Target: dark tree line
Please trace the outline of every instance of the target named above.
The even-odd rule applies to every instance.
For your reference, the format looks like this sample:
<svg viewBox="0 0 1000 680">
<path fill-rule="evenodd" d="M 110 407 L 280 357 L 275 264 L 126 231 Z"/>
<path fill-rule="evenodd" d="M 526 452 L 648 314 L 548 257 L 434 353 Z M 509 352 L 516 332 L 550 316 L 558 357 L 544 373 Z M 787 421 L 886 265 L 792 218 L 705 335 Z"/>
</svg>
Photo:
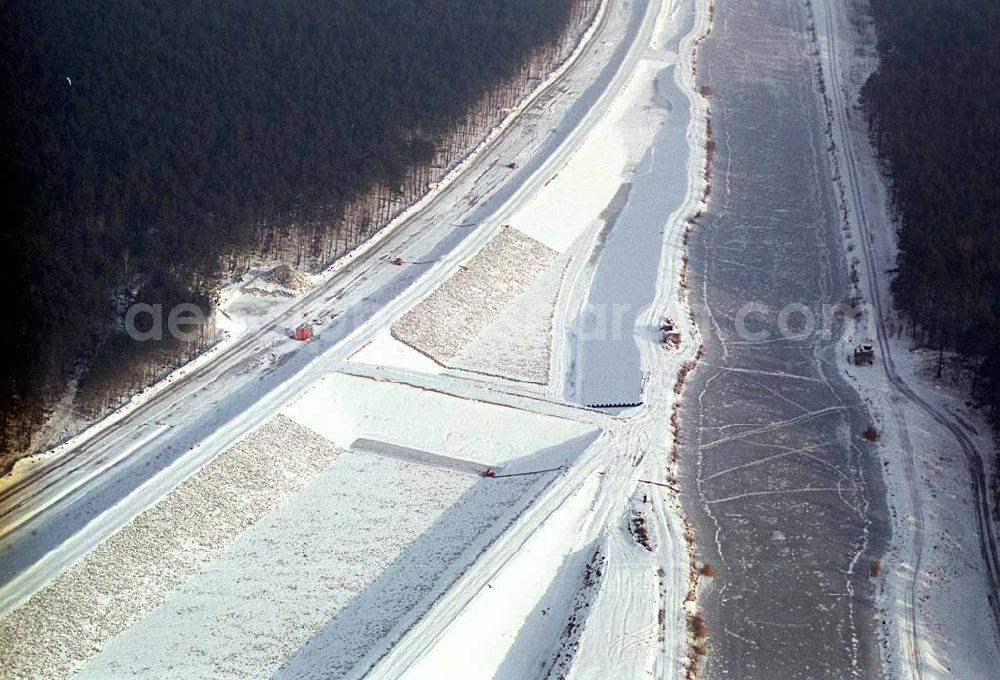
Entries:
<svg viewBox="0 0 1000 680">
<path fill-rule="evenodd" d="M 974 397 L 989 407 L 995 423 L 1000 421 L 1000 84 L 1000 3 L 990 0 L 870 0 L 878 33 L 879 68 L 862 91 L 873 138 L 892 183 L 892 197 L 900 218 L 899 257 L 892 286 L 895 299 L 912 321 L 916 338 L 941 351 L 955 350 L 966 358 L 973 372 Z"/>
<path fill-rule="evenodd" d="M 67 384 L 119 384 L 118 395 L 89 401 L 90 416 L 211 342 L 211 328 L 198 341 L 139 347 L 121 332 L 123 311 L 135 301 L 210 303 L 221 282 L 243 271 L 253 256 L 275 257 L 302 267 L 320 267 L 360 242 L 421 192 L 566 52 L 575 27 L 596 8 L 597 0 L 211 0 L 109 0 L 105 2 L 10 0 L 0 5 L 0 77 L 4 86 L 0 114 L 0 207 L 3 211 L 0 274 L 9 303 L 0 341 L 4 358 L 0 372 L 0 443 L 7 454 L 23 449 Z"/>
</svg>

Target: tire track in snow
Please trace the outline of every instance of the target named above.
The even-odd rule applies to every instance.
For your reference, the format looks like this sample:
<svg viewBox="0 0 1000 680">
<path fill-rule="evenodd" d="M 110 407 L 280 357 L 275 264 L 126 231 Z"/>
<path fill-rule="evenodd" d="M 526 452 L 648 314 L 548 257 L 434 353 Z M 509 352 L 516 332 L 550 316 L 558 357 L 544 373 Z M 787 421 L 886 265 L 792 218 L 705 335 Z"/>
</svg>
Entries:
<svg viewBox="0 0 1000 680">
<path fill-rule="evenodd" d="M 825 10 L 826 35 L 831 64 L 828 74 L 823 71 L 821 61 L 817 58 L 819 79 L 824 84 L 822 98 L 830 126 L 828 134 L 831 140 L 832 154 L 836 154 L 837 147 L 833 140 L 832 127 L 835 123 L 842 137 L 850 190 L 854 199 L 859 226 L 862 232 L 862 250 L 868 271 L 869 295 L 878 323 L 878 341 L 880 349 L 880 362 L 889 381 L 900 391 L 894 380 L 894 368 L 890 368 L 891 357 L 889 344 L 886 340 L 883 318 L 880 308 L 881 295 L 868 234 L 868 224 L 861 199 L 854 158 L 847 142 L 849 131 L 843 116 L 836 113 L 846 111 L 836 54 L 836 37 L 831 12 Z M 912 444 L 908 434 L 908 427 L 898 399 L 890 399 L 904 454 L 904 473 L 909 490 L 913 529 L 911 558 L 912 574 L 906 589 L 909 642 L 907 646 L 907 656 L 916 678 L 923 678 L 923 661 L 918 628 L 917 588 L 921 569 L 925 531 Z M 808 13 L 815 23 L 815 12 L 807 4 Z M 845 201 L 842 181 L 837 179 L 840 184 L 841 200 Z M 833 106 L 826 96 L 825 92 L 832 92 Z M 831 87 L 825 87 L 826 78 L 830 81 Z"/>
<path fill-rule="evenodd" d="M 851 201 L 850 207 L 857 220 L 867 277 L 869 298 L 876 324 L 881 367 L 891 387 L 897 391 L 897 398 L 891 399 L 905 452 L 906 472 L 914 515 L 914 570 L 908 589 L 911 657 L 916 677 L 922 677 L 923 665 L 918 629 L 916 594 L 924 536 L 924 531 L 917 478 L 913 460 L 914 452 L 907 430 L 905 419 L 897 405 L 901 401 L 908 401 L 949 432 L 961 449 L 966 460 L 972 483 L 977 520 L 977 533 L 989 583 L 988 597 L 995 625 L 1000 635 L 1000 562 L 989 504 L 983 457 L 973 441 L 966 435 L 959 422 L 918 395 L 897 371 L 884 315 L 881 308 L 884 299 L 872 245 L 872 228 L 866 211 L 858 177 L 858 162 L 855 157 L 845 113 L 848 108 L 840 78 L 840 70 L 836 40 L 836 30 L 829 7 L 824 6 L 825 23 L 831 67 L 827 76 L 832 86 L 828 88 L 834 101 L 830 115 L 840 134 L 841 143 L 833 152 L 842 151 Z"/>
</svg>

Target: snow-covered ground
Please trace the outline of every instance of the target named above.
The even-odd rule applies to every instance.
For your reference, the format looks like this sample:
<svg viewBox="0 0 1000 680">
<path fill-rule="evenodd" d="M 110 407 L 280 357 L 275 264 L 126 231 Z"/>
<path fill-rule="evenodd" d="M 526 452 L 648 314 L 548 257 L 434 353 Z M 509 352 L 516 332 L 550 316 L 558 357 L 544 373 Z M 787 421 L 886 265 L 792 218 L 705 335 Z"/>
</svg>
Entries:
<svg viewBox="0 0 1000 680">
<path fill-rule="evenodd" d="M 374 670 L 371 677 L 647 677 L 679 677 L 687 670 L 686 599 L 689 560 L 676 500 L 663 485 L 641 485 L 640 478 L 663 484 L 670 466 L 670 413 L 676 399 L 673 387 L 678 370 L 695 355 L 698 339 L 678 293 L 683 237 L 688 217 L 699 209 L 704 187 L 700 153 L 691 153 L 683 165 L 681 200 L 672 213 L 655 217 L 664 230 L 658 244 L 651 301 L 625 339 L 637 335 L 642 364 L 650 373 L 643 406 L 608 422 L 604 437 L 561 476 L 512 529 L 456 585 Z M 546 394 L 565 398 L 567 385 L 573 384 L 572 346 L 577 342 L 573 321 L 585 303 L 593 252 L 599 252 L 608 200 L 589 201 L 589 192 L 614 198 L 627 166 L 597 175 L 579 174 L 588 190 L 562 188 L 563 200 L 579 197 L 582 204 L 548 244 L 573 256 L 556 306 L 553 363 L 557 366 Z M 694 40 L 707 30 L 708 17 L 702 5 L 696 19 L 689 3 L 667 3 L 652 10 L 614 92 L 634 106 L 645 107 L 655 93 L 652 68 L 642 85 L 630 88 L 637 61 L 666 44 L 681 67 L 672 73 L 683 96 L 692 124 L 680 128 L 689 149 L 704 149 L 705 105 L 693 92 L 691 50 Z M 625 529 L 639 485 L 643 486 L 652 551 L 639 544 Z M 655 321 L 666 314 L 675 317 L 684 336 L 680 352 L 667 352 L 655 342 Z M 579 144 L 549 158 L 541 191 L 554 192 L 553 169 L 569 169 Z M 619 118 L 603 116 L 594 121 L 596 135 L 618 135 Z M 598 550 L 605 554 L 598 583 L 589 583 L 587 572 Z M 655 26 L 687 29 L 683 41 L 671 41 L 653 31 Z M 511 209 L 511 215 L 523 202 L 512 200 Z"/>
<path fill-rule="evenodd" d="M 401 671 L 408 678 L 521 678 L 542 676 L 553 659 L 574 597 L 582 582 L 585 564 L 590 561 L 591 553 L 584 547 L 578 548 L 579 522 L 585 515 L 599 481 L 592 476 L 580 487 L 571 491 L 556 513 L 550 516 L 511 556 L 508 562 L 490 577 L 483 588 L 440 629 L 435 631 L 435 639 L 412 658 L 408 644 L 391 653 L 374 677 L 392 677 Z M 421 640 L 423 630 L 417 629 L 414 637 Z"/>
<path fill-rule="evenodd" d="M 467 258 L 493 234 L 489 230 L 457 228 L 452 225 L 481 222 L 523 186 L 540 182 L 534 173 L 542 160 L 585 120 L 593 104 L 619 66 L 637 28 L 634 8 L 607 2 L 573 55 L 559 68 L 430 193 L 385 229 L 323 274 L 309 292 L 291 301 L 248 297 L 231 290 L 230 310 L 247 311 L 245 333 L 174 374 L 98 425 L 0 481 L 0 612 L 27 595 L 103 540 L 150 503 L 134 491 L 156 477 L 159 493 L 170 489 L 183 475 L 214 457 L 245 432 L 263 422 L 300 389 L 305 374 L 330 370 L 386 329 L 398 306 L 409 307 L 440 280 L 420 281 L 426 267 L 389 265 L 390 257 L 401 256 L 409 261 L 446 260 L 453 251 L 464 249 Z M 288 339 L 288 334 L 299 322 L 318 319 L 318 338 L 304 345 Z M 515 160 L 521 167 L 512 173 L 505 161 Z"/>
<path fill-rule="evenodd" d="M 487 481 L 475 475 L 364 453 L 347 452 L 301 493 L 249 530 L 219 558 L 163 601 L 161 605 L 93 660 L 78 677 L 227 677 L 338 678 L 344 676 L 378 646 L 387 645 L 434 601 L 432 596 L 473 560 L 486 542 L 503 529 L 547 480 L 529 476 Z"/>
<path fill-rule="evenodd" d="M 622 182 L 627 180 L 646 153 L 663 120 L 662 110 L 648 105 L 651 94 L 648 90 L 653 78 L 653 73 L 669 61 L 669 54 L 663 54 L 662 60 L 642 59 L 637 61 L 632 72 L 626 74 L 625 90 L 617 93 L 613 102 L 596 128 L 588 133 L 588 144 L 572 147 L 573 153 L 559 166 L 554 167 L 542 190 L 533 193 L 529 200 L 521 201 L 509 218 L 512 227 L 562 253 L 600 219 L 601 214 L 612 201 Z"/>
<path fill-rule="evenodd" d="M 841 343 L 842 369 L 870 406 L 875 418 L 893 528 L 892 541 L 874 579 L 879 599 L 884 668 L 889 678 L 994 678 L 1000 665 L 1000 623 L 991 609 L 990 594 L 996 597 L 996 572 L 991 578 L 987 560 L 996 565 L 995 553 L 982 511 L 989 498 L 976 493 L 984 468 L 987 475 L 993 444 L 983 415 L 969 408 L 959 388 L 938 382 L 930 368 L 937 358 L 914 348 L 903 332 L 906 323 L 893 311 L 888 282 L 896 258 L 895 221 L 887 199 L 886 181 L 879 172 L 858 98 L 861 86 L 877 66 L 874 32 L 864 4 L 811 0 L 834 125 L 831 131 L 837 150 L 832 159 L 846 219 L 845 244 L 849 261 L 857 271 L 857 293 L 870 305 L 861 326 Z M 846 360 L 855 344 L 875 339 L 878 356 L 874 367 L 853 366 Z"/>
<path fill-rule="evenodd" d="M 399 383 L 337 374 L 326 377 L 292 401 L 277 417 L 211 461 L 0 622 L 5 669 L 17 677 L 60 677 L 87 663 L 81 677 L 190 677 L 209 673 L 229 677 L 254 677 L 279 670 L 286 677 L 341 677 L 377 649 L 387 648 L 436 598 L 565 466 L 571 465 L 599 434 L 590 424 L 444 394 Z M 484 479 L 479 472 L 488 464 L 512 476 Z M 370 439 L 364 449 L 337 454 L 363 439 Z M 385 456 L 373 442 L 395 445 Z"/>
<path fill-rule="evenodd" d="M 606 0 L 584 48 L 433 195 L 297 298 L 237 294 L 226 311 L 248 325 L 238 340 L 104 430 L 92 432 L 62 460 L 37 466 L 0 491 L 12 522 L 0 529 L 0 635 L 13 677 L 39 677 L 79 670 L 82 677 L 498 677 L 681 677 L 688 669 L 689 555 L 677 499 L 669 487 L 675 381 L 699 344 L 679 287 L 685 231 L 704 194 L 705 101 L 693 92 L 693 41 L 708 29 L 706 5 L 698 0 Z M 656 234 L 651 243 L 624 237 L 617 247 L 640 249 L 643 307 L 627 317 L 623 340 L 646 380 L 642 406 L 616 415 L 575 404 L 577 327 L 603 247 L 619 228 Z M 646 188 L 623 194 L 622 183 L 656 163 L 676 166 L 663 192 L 673 203 L 648 212 Z M 683 339 L 679 350 L 667 350 L 655 340 L 656 323 L 666 314 L 676 319 Z M 302 321 L 314 322 L 318 336 L 305 344 L 289 339 L 289 330 Z M 638 538 L 629 521 L 642 514 L 649 538 Z M 470 302 L 482 315 L 461 320 L 456 309 Z M 497 477 L 478 475 L 488 465 Z"/>
<path fill-rule="evenodd" d="M 212 460 L 111 538 L 92 551 L 0 621 L 0 666 L 8 677 L 65 677 L 95 652 L 150 611 L 165 596 L 218 557 L 235 538 L 265 517 L 271 510 L 303 488 L 309 480 L 338 456 L 338 449 L 320 437 L 280 415 Z"/>
<path fill-rule="evenodd" d="M 376 366 L 382 366 L 414 370 L 419 372 L 435 374 L 443 372 L 444 368 L 431 358 L 394 338 L 390 329 L 386 329 L 350 357 L 350 361 Z"/>
<path fill-rule="evenodd" d="M 322 435 L 344 449 L 359 439 L 371 440 L 496 467 L 515 463 L 533 469 L 570 464 L 579 453 L 578 441 L 594 439 L 596 428 L 588 423 L 559 418 L 488 402 L 453 396 L 427 387 L 337 373 L 325 377 L 290 403 L 283 411 L 287 417 Z"/>
</svg>

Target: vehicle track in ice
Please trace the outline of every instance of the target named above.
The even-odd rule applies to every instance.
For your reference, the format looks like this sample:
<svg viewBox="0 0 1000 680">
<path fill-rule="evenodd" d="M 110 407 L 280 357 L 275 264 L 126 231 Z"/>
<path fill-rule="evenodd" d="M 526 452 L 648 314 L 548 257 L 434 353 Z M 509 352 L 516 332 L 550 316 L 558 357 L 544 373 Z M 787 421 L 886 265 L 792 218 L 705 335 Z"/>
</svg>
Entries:
<svg viewBox="0 0 1000 680">
<path fill-rule="evenodd" d="M 704 294 L 700 321 L 707 351 L 689 389 L 691 406 L 683 409 L 682 431 L 688 432 L 680 480 L 692 479 L 695 492 L 685 499 L 698 540 L 698 561 L 711 563 L 713 576 L 697 599 L 713 638 L 702 671 L 706 677 L 739 676 L 747 672 L 760 677 L 872 677 L 880 667 L 868 576 L 856 567 L 883 536 L 868 480 L 874 465 L 860 434 L 867 420 L 862 401 L 831 365 L 836 345 L 825 336 L 775 335 L 773 314 L 762 324 L 770 334 L 758 342 L 740 334 L 735 321 L 743 303 L 758 302 L 775 311 L 793 302 L 816 308 L 848 290 L 828 174 L 821 118 L 801 1 L 756 2 L 752 11 L 741 5 L 721 5 L 701 81 L 711 88 L 713 139 L 717 142 L 712 205 L 692 240 L 692 282 Z"/>
<path fill-rule="evenodd" d="M 875 318 L 881 367 L 889 384 L 897 393 L 892 401 L 905 452 L 907 482 L 910 488 L 914 518 L 913 574 L 907 589 L 910 640 L 908 653 L 913 663 L 916 677 L 922 677 L 923 668 L 918 625 L 917 592 L 924 535 L 918 483 L 914 463 L 914 451 L 908 436 L 905 418 L 897 404 L 905 400 L 916 407 L 949 432 L 960 448 L 968 466 L 976 508 L 977 533 L 989 583 L 989 600 L 995 626 L 1000 635 L 1000 569 L 982 454 L 955 419 L 919 396 L 897 371 L 882 306 L 886 303 L 872 246 L 872 227 L 865 206 L 859 178 L 859 163 L 855 156 L 847 120 L 848 106 L 842 81 L 836 41 L 837 37 L 832 12 L 825 6 L 825 35 L 831 67 L 824 72 L 830 86 L 825 89 L 833 101 L 828 110 L 831 125 L 835 126 L 839 143 L 835 144 L 833 154 L 842 156 L 843 171 L 837 181 L 843 183 L 846 174 L 844 206 L 855 219 L 859 232 L 868 289 L 868 301 L 872 308 L 871 316 Z"/>
<path fill-rule="evenodd" d="M 905 653 L 916 678 L 922 678 L 924 665 L 919 636 L 918 588 L 922 565 L 925 529 L 912 443 L 899 396 L 890 399 L 893 417 L 899 432 L 901 446 L 904 451 L 904 473 L 909 493 L 912 521 L 911 570 L 906 589 L 908 628 L 908 642 Z M 874 261 L 871 255 L 867 221 L 857 184 L 856 171 L 848 142 L 842 137 L 850 189 L 855 200 L 857 220 L 862 232 L 862 252 L 865 258 L 871 288 L 869 292 L 874 316 L 878 321 L 878 338 L 881 366 L 892 384 L 894 371 L 890 367 L 890 343 L 886 342 L 882 314 L 878 304 L 881 299 Z M 834 155 L 838 147 L 833 139 L 833 126 L 837 125 L 842 136 L 849 134 L 842 116 L 835 113 L 846 109 L 836 61 L 835 29 L 830 12 L 825 12 L 826 36 L 832 68 L 825 70 L 817 56 L 817 75 L 828 123 L 828 135 Z M 841 200 L 846 202 L 843 192 L 842 174 L 838 177 Z M 807 10 L 815 25 L 815 13 L 807 2 Z M 833 103 L 825 94 L 832 91 Z M 812 36 L 814 43 L 818 44 L 815 31 Z"/>
</svg>

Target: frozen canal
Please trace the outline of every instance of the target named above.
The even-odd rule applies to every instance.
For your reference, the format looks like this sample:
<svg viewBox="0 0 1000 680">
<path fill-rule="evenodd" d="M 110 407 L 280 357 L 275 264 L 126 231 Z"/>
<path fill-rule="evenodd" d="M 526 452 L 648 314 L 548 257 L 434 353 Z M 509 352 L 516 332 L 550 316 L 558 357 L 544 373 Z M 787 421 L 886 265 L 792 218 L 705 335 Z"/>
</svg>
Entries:
<svg viewBox="0 0 1000 680">
<path fill-rule="evenodd" d="M 718 145 L 710 208 L 691 240 L 691 303 L 711 311 L 714 324 L 699 315 L 707 354 L 685 390 L 682 429 L 685 508 L 695 527 L 698 556 L 716 570 L 699 599 L 711 632 L 705 678 L 873 678 L 881 675 L 868 571 L 887 538 L 884 493 L 874 449 L 860 438 L 869 418 L 856 393 L 838 376 L 831 337 L 820 332 L 803 334 L 803 306 L 813 312 L 819 329 L 822 305 L 842 302 L 849 284 L 825 153 L 824 121 L 816 93 L 806 5 L 800 0 L 752 0 L 717 4 L 713 32 L 699 55 L 699 81 L 712 87 L 713 133 Z M 788 333 L 779 332 L 780 320 L 787 321 Z"/>
</svg>

